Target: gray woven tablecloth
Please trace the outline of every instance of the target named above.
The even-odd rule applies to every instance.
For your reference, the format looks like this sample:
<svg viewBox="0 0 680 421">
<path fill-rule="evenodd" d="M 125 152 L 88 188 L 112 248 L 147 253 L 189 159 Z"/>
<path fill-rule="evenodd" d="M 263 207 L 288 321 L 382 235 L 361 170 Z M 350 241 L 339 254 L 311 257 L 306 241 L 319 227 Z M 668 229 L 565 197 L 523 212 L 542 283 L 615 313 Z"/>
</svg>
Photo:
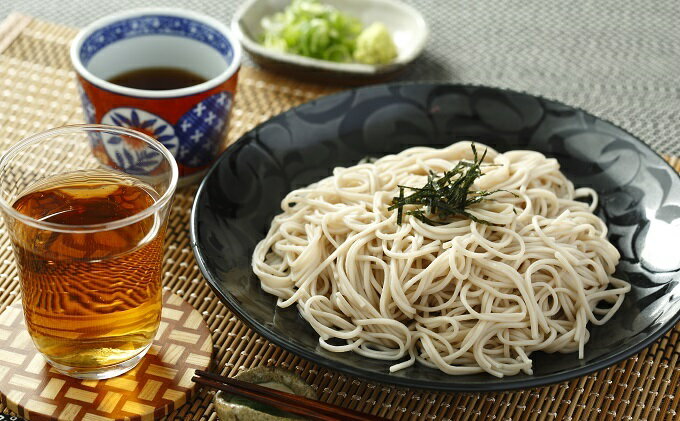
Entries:
<svg viewBox="0 0 680 421">
<path fill-rule="evenodd" d="M 431 28 L 431 36 L 424 53 L 401 78 L 409 80 L 435 80 L 505 87 L 540 95 L 580 107 L 612 121 L 635 134 L 661 153 L 680 155 L 680 0 L 405 0 L 422 12 Z M 190 8 L 229 22 L 240 0 L 46 0 L 0 0 L 0 18 L 17 11 L 62 24 L 82 26 L 103 15 L 128 8 L 160 5 Z"/>
</svg>

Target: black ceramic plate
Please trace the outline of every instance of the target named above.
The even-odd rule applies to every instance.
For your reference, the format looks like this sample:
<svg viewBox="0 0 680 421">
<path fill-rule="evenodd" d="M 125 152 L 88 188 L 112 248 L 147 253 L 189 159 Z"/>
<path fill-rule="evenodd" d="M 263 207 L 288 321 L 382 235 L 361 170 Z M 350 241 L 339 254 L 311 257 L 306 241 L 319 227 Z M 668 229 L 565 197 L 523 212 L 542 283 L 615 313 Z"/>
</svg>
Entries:
<svg viewBox="0 0 680 421">
<path fill-rule="evenodd" d="M 394 84 L 361 88 L 312 101 L 275 117 L 246 134 L 220 157 L 199 188 L 193 209 L 191 227 L 192 245 L 200 267 L 212 288 L 235 314 L 261 335 L 285 349 L 321 365 L 361 378 L 402 386 L 453 391 L 487 391 L 531 387 L 562 381 L 612 365 L 643 349 L 675 325 L 680 317 L 680 254 L 677 247 L 680 236 L 680 180 L 676 172 L 646 145 L 619 127 L 573 107 L 526 94 L 484 87 L 435 84 Z M 452 376 L 419 365 L 391 374 L 387 368 L 393 363 L 369 359 L 353 353 L 332 353 L 319 348 L 317 334 L 302 320 L 295 308 L 277 309 L 274 297 L 263 292 L 250 268 L 251 254 L 257 242 L 263 238 L 274 215 L 280 212 L 280 201 L 287 192 L 328 176 L 334 167 L 352 165 L 363 157 L 384 155 L 419 145 L 441 147 L 462 139 L 472 139 L 503 151 L 528 148 L 558 159 L 564 172 L 577 186 L 590 186 L 600 194 L 599 215 L 608 223 L 610 240 L 622 254 L 617 274 L 633 284 L 619 312 L 604 327 L 590 326 L 591 338 L 585 349 L 585 359 L 579 360 L 576 354 L 532 354 L 534 374 L 498 378 L 485 374 Z"/>
</svg>

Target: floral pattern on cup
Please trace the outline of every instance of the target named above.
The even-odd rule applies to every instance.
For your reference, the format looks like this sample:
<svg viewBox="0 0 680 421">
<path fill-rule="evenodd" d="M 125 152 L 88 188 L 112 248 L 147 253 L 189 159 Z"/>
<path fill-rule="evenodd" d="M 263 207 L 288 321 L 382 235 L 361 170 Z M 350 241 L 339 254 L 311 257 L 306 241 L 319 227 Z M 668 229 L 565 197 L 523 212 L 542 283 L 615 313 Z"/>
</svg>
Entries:
<svg viewBox="0 0 680 421">
<path fill-rule="evenodd" d="M 111 109 L 102 119 L 102 124 L 121 126 L 136 130 L 146 134 L 154 138 L 164 145 L 175 156 L 179 147 L 179 140 L 172 125 L 160 117 L 144 110 L 128 107 Z M 105 150 L 110 159 L 118 166 L 132 173 L 140 171 L 147 172 L 151 171 L 159 165 L 162 160 L 162 156 L 146 154 L 132 138 L 123 139 L 118 136 L 105 136 L 102 142 Z"/>
</svg>

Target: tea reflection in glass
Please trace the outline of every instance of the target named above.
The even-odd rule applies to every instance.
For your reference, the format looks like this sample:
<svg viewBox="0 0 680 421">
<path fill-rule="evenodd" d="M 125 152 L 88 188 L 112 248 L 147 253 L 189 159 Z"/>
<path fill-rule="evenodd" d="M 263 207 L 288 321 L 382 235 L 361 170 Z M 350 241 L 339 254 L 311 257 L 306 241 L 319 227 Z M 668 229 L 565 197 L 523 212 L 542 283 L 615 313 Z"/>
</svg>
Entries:
<svg viewBox="0 0 680 421">
<path fill-rule="evenodd" d="M 37 348 L 55 368 L 64 373 L 79 378 L 108 378 L 133 368 L 143 356 L 152 342 L 159 324 L 161 309 L 161 269 L 165 229 L 169 207 L 177 176 L 174 162 L 168 152 L 152 139 L 130 130 L 100 126 L 71 126 L 36 135 L 19 143 L 0 160 L 0 190 L 3 212 L 14 249 L 21 282 L 24 314 L 27 327 Z M 89 150 L 89 136 L 100 135 L 102 130 L 123 137 L 127 136 L 160 156 L 168 154 L 152 171 L 130 173 L 121 168 L 109 168 L 98 163 Z M 61 142 L 72 147 L 61 159 L 70 156 L 76 162 L 65 165 L 55 156 L 55 165 L 37 168 L 31 158 L 42 148 L 48 152 Z"/>
</svg>

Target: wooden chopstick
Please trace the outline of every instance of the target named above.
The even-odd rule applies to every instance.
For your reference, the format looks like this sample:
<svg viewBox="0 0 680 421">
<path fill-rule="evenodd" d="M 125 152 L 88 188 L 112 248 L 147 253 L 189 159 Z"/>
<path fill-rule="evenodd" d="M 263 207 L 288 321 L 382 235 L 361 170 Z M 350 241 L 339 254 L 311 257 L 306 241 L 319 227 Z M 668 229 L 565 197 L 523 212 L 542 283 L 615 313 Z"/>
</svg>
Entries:
<svg viewBox="0 0 680 421">
<path fill-rule="evenodd" d="M 342 420 L 355 421 L 384 421 L 384 418 L 362 413 L 330 404 L 310 399 L 300 396 L 262 386 L 215 374 L 197 370 L 192 380 L 197 383 L 209 386 L 262 403 L 275 407 L 288 412 L 307 417 L 314 420 L 327 421 L 338 421 Z"/>
</svg>

